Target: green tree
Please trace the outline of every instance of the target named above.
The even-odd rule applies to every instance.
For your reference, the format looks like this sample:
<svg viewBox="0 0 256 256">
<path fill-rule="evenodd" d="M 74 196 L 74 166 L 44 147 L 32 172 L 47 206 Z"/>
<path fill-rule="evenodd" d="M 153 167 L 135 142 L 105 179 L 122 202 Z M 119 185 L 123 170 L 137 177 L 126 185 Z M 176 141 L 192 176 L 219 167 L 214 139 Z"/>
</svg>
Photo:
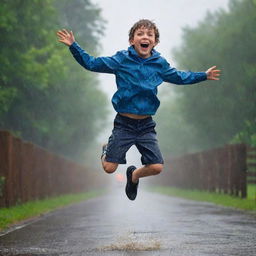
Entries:
<svg viewBox="0 0 256 256">
<path fill-rule="evenodd" d="M 32 0 L 28 1 L 18 0 L 11 1 L 3 0 L 0 6 L 0 33 L 5 36 L 0 38 L 1 45 L 0 54 L 1 58 L 0 75 L 0 128 L 10 130 L 25 139 L 38 144 L 50 150 L 78 160 L 84 159 L 83 152 L 91 143 L 99 130 L 99 120 L 104 119 L 106 98 L 104 94 L 99 90 L 97 79 L 91 74 L 83 70 L 73 59 L 67 48 L 59 44 L 55 34 L 57 30 L 63 27 L 68 27 L 78 34 L 83 46 L 94 54 L 98 51 L 98 42 L 103 26 L 103 21 L 100 17 L 100 10 L 87 0 L 71 1 L 41 0 Z"/>
<path fill-rule="evenodd" d="M 184 153 L 202 150 L 223 145 L 238 138 L 237 134 L 246 133 L 248 138 L 256 132 L 255 128 L 256 106 L 255 73 L 256 75 L 256 50 L 254 45 L 256 40 L 256 34 L 255 30 L 256 22 L 256 5 L 255 1 L 249 0 L 231 0 L 229 4 L 229 10 L 225 11 L 221 9 L 213 13 L 208 13 L 205 19 L 194 28 L 188 27 L 184 29 L 182 46 L 175 50 L 174 54 L 180 68 L 196 70 L 205 70 L 209 67 L 215 64 L 222 70 L 221 80 L 218 82 L 208 81 L 200 84 L 183 87 L 176 87 L 175 91 L 179 95 L 179 99 L 176 103 L 179 112 L 170 119 L 168 128 L 176 130 L 176 137 L 182 138 L 184 135 L 179 127 L 175 129 L 173 125 L 176 121 L 178 115 L 183 121 L 183 125 L 190 127 L 190 132 L 184 136 L 188 139 L 183 142 Z M 170 142 L 161 140 L 163 144 L 171 143 L 172 138 L 169 134 Z M 165 109 L 172 108 L 172 104 L 166 103 Z M 176 154 L 182 151 L 178 143 Z M 243 142 L 251 143 L 244 135 Z M 166 135 L 167 128 L 164 129 L 160 127 Z M 160 112 L 160 117 L 167 116 Z"/>
</svg>

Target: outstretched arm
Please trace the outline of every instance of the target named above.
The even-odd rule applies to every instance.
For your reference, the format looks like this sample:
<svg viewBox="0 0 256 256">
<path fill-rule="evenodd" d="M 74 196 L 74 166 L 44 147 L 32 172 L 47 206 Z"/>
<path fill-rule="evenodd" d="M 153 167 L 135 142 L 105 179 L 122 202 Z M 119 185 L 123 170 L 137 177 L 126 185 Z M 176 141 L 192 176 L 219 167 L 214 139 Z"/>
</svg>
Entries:
<svg viewBox="0 0 256 256">
<path fill-rule="evenodd" d="M 65 29 L 61 29 L 63 30 L 59 30 L 57 33 L 58 38 L 59 36 L 58 41 L 63 43 L 68 46 L 71 46 L 75 41 L 74 35 L 73 35 L 72 31 L 69 31 Z"/>
<path fill-rule="evenodd" d="M 82 65 L 85 69 L 96 72 L 107 73 L 114 73 L 119 64 L 118 65 L 118 61 L 115 58 L 115 56 L 111 57 L 100 57 L 96 58 L 90 55 L 84 50 L 79 46 L 77 42 L 75 42 L 75 38 L 72 32 L 65 29 L 64 29 L 57 31 L 58 41 L 68 46 L 73 56 L 77 61 L 80 65 Z"/>
<path fill-rule="evenodd" d="M 210 68 L 206 71 L 207 79 L 210 80 L 219 80 L 219 78 L 221 70 L 216 69 L 216 66 L 214 66 Z"/>
<path fill-rule="evenodd" d="M 220 72 L 220 70 L 216 69 L 216 66 L 210 67 L 207 71 L 203 72 L 182 71 L 180 71 L 174 68 L 170 67 L 170 64 L 167 62 L 165 62 L 165 66 L 164 71 L 161 75 L 162 75 L 163 81 L 171 83 L 184 85 L 197 83 L 208 79 L 209 80 L 219 80 Z"/>
</svg>

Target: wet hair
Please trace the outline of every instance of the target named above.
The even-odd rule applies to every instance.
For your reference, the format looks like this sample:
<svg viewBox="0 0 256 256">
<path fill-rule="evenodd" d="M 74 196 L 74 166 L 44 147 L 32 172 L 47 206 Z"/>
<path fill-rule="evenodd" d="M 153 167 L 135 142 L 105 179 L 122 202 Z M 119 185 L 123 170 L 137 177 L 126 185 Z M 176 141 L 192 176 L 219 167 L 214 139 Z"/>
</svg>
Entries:
<svg viewBox="0 0 256 256">
<path fill-rule="evenodd" d="M 157 28 L 155 23 L 154 22 L 147 19 L 142 19 L 140 20 L 133 25 L 129 32 L 129 41 L 133 39 L 134 37 L 135 31 L 138 29 L 144 27 L 142 28 L 153 29 L 155 33 L 155 40 L 158 44 L 159 42 L 159 37 L 160 37 L 158 28 Z"/>
</svg>

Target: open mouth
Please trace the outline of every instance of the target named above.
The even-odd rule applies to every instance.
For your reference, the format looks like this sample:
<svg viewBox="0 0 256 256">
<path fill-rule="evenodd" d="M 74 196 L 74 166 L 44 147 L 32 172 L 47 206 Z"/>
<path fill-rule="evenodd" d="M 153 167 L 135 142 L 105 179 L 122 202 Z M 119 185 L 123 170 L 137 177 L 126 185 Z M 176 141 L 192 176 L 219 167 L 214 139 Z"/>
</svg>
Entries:
<svg viewBox="0 0 256 256">
<path fill-rule="evenodd" d="M 141 47 L 145 49 L 147 49 L 149 46 L 149 44 L 141 44 Z"/>
</svg>

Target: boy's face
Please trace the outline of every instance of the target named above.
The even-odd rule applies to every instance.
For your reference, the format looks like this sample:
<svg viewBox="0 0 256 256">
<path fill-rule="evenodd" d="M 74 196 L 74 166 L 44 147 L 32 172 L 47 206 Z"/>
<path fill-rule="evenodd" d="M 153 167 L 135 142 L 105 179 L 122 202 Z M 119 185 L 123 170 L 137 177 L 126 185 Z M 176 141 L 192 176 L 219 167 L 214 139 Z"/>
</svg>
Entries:
<svg viewBox="0 0 256 256">
<path fill-rule="evenodd" d="M 140 27 L 142 28 L 139 28 L 135 31 L 133 39 L 130 40 L 130 44 L 133 45 L 136 51 L 141 58 L 147 58 L 151 56 L 151 52 L 153 48 L 153 47 L 157 45 L 157 43 L 155 39 L 155 32 L 153 29 L 149 29 L 144 27 Z"/>
</svg>

